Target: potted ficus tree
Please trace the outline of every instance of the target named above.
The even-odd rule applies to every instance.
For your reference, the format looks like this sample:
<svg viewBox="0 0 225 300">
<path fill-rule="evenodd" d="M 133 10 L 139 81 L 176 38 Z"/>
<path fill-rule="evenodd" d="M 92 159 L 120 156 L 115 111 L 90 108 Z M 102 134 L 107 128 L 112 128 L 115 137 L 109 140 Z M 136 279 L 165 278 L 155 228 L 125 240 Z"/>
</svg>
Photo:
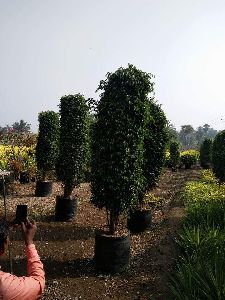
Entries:
<svg viewBox="0 0 225 300">
<path fill-rule="evenodd" d="M 212 140 L 208 138 L 205 138 L 200 147 L 200 164 L 203 169 L 210 169 L 212 160 Z"/>
<path fill-rule="evenodd" d="M 176 141 L 172 141 L 170 144 L 170 149 L 169 147 L 170 155 L 169 165 L 171 169 L 171 170 L 175 172 L 176 170 L 177 172 L 177 168 L 179 164 L 180 156 L 179 147 L 179 143 Z"/>
<path fill-rule="evenodd" d="M 213 171 L 220 183 L 224 183 L 225 181 L 225 130 L 219 132 L 214 139 L 212 147 L 212 159 Z"/>
<path fill-rule="evenodd" d="M 76 213 L 77 201 L 76 197 L 72 195 L 73 189 L 81 183 L 85 167 L 87 152 L 88 130 L 88 107 L 85 98 L 80 94 L 63 96 L 60 101 L 60 127 L 59 150 L 59 156 L 56 169 L 58 179 L 63 183 L 64 191 L 63 195 L 57 196 L 55 210 L 55 221 L 68 221 L 72 219 Z"/>
<path fill-rule="evenodd" d="M 58 148 L 59 136 L 59 116 L 57 112 L 51 111 L 44 111 L 39 113 L 38 119 L 39 121 L 39 130 L 37 139 L 36 154 L 36 158 L 38 173 L 38 179 L 36 185 L 35 196 L 39 197 L 43 197 L 51 195 L 53 182 L 52 181 L 52 174 L 55 170 L 55 167 L 58 156 L 58 152 L 59 146 Z"/>
<path fill-rule="evenodd" d="M 97 269 L 106 272 L 120 272 L 128 266 L 130 253 L 130 239 L 128 229 L 119 230 L 121 223 L 121 216 L 127 214 L 132 206 L 136 205 L 140 192 L 143 188 L 144 180 L 142 167 L 143 161 L 143 150 L 144 134 L 146 123 L 146 116 L 147 94 L 153 89 L 149 79 L 151 75 L 144 72 L 129 64 L 127 68 L 120 68 L 113 73 L 107 73 L 106 80 L 101 81 L 98 89 L 102 91 L 98 105 L 97 110 L 96 120 L 93 126 L 92 157 L 92 163 L 91 186 L 92 193 L 91 202 L 100 209 L 105 209 L 107 218 L 107 225 L 105 230 L 96 233 L 95 240 L 95 261 Z"/>
<path fill-rule="evenodd" d="M 164 164 L 166 147 L 168 140 L 167 120 L 165 115 L 160 105 L 153 98 L 149 98 L 148 105 L 149 115 L 147 119 L 147 124 L 145 132 L 144 145 L 144 159 L 143 164 L 144 184 L 143 188 L 140 193 L 138 199 L 137 207 L 131 209 L 128 220 L 128 227 L 133 233 L 137 233 L 147 230 L 151 225 L 151 209 L 148 202 L 146 200 L 145 194 L 153 189 L 157 184 L 159 180 L 162 170 Z M 152 84 L 152 93 L 153 91 L 153 82 Z"/>
</svg>

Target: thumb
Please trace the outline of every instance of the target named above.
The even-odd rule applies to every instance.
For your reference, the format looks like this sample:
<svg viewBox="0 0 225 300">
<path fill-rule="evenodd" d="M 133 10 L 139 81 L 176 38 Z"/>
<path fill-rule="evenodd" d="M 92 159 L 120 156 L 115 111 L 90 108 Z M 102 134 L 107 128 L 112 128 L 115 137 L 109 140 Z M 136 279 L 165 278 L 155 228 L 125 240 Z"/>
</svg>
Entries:
<svg viewBox="0 0 225 300">
<path fill-rule="evenodd" d="M 24 223 L 25 222 L 21 222 L 21 226 L 24 233 L 26 231 L 26 227 Z"/>
</svg>

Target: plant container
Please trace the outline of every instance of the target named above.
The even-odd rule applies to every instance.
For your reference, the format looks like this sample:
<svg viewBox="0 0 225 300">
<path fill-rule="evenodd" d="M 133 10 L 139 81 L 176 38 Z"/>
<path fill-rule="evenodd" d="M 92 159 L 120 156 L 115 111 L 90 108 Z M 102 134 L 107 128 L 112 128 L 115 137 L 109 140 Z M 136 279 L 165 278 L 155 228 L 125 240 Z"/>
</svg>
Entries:
<svg viewBox="0 0 225 300">
<path fill-rule="evenodd" d="M 53 182 L 51 181 L 37 181 L 36 184 L 35 196 L 38 197 L 46 197 L 51 195 L 52 193 Z"/>
<path fill-rule="evenodd" d="M 140 208 L 140 210 L 136 210 L 133 212 L 131 212 L 129 217 L 127 221 L 127 226 L 129 230 L 133 233 L 139 233 L 143 232 L 151 227 L 152 216 L 151 211 L 150 209 L 141 210 Z"/>
<path fill-rule="evenodd" d="M 55 215 L 55 221 L 62 221 L 66 222 L 67 221 L 71 221 L 74 216 L 76 215 L 77 207 L 77 198 L 73 197 L 67 198 L 62 197 L 64 196 L 56 196 Z"/>
<path fill-rule="evenodd" d="M 22 184 L 25 184 L 30 182 L 30 177 L 28 172 L 20 172 L 19 182 Z"/>
<path fill-rule="evenodd" d="M 126 235 L 118 236 L 110 235 L 103 232 L 96 232 L 95 237 L 95 252 L 94 256 L 95 262 L 95 266 L 97 270 L 106 273 L 118 273 L 124 271 L 128 267 L 130 259 L 130 235 L 127 233 Z"/>
</svg>

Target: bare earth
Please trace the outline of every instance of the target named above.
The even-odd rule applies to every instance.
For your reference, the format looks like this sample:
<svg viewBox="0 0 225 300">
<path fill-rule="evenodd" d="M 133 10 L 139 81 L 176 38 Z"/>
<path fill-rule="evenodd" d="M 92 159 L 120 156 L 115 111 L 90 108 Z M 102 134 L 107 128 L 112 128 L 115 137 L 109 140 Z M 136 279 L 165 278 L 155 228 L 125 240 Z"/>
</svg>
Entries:
<svg viewBox="0 0 225 300">
<path fill-rule="evenodd" d="M 72 222 L 54 222 L 55 196 L 61 194 L 62 188 L 59 183 L 55 183 L 53 196 L 44 198 L 34 197 L 35 183 L 25 184 L 14 184 L 13 195 L 7 197 L 8 218 L 13 220 L 17 204 L 28 204 L 29 216 L 38 221 L 38 230 L 35 243 L 45 267 L 46 275 L 46 289 L 42 300 L 97 299 L 146 299 L 165 300 L 169 298 L 168 277 L 174 265 L 177 256 L 174 241 L 184 215 L 184 208 L 180 196 L 180 192 L 187 180 L 198 180 L 200 169 L 187 170 L 181 169 L 176 172 L 165 170 L 158 187 L 152 192 L 161 199 L 160 203 L 152 208 L 153 222 L 151 230 L 141 234 L 131 236 L 132 246 L 131 251 L 132 255 L 129 270 L 121 274 L 112 276 L 96 273 L 93 260 L 95 230 L 106 223 L 105 212 L 97 210 L 94 206 L 89 203 L 90 193 L 89 183 L 80 184 L 82 185 L 73 192 L 79 197 L 78 213 Z M 14 229 L 11 233 L 11 252 L 13 260 L 13 270 L 15 275 L 26 275 L 26 262 L 19 229 Z M 9 271 L 9 263 L 7 257 L 1 261 L 2 270 Z M 1 199 L 0 213 L 3 217 L 3 200 Z"/>
</svg>

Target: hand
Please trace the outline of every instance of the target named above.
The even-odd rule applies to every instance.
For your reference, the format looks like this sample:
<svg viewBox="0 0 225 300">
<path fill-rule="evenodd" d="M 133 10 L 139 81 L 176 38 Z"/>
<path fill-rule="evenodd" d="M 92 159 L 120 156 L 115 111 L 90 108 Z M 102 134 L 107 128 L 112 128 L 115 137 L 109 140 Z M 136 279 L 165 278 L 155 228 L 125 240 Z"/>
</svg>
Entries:
<svg viewBox="0 0 225 300">
<path fill-rule="evenodd" d="M 37 229 L 36 222 L 32 220 L 30 222 L 27 217 L 25 223 L 23 222 L 21 223 L 22 231 L 26 247 L 27 246 L 33 243 L 33 239 Z"/>
</svg>

